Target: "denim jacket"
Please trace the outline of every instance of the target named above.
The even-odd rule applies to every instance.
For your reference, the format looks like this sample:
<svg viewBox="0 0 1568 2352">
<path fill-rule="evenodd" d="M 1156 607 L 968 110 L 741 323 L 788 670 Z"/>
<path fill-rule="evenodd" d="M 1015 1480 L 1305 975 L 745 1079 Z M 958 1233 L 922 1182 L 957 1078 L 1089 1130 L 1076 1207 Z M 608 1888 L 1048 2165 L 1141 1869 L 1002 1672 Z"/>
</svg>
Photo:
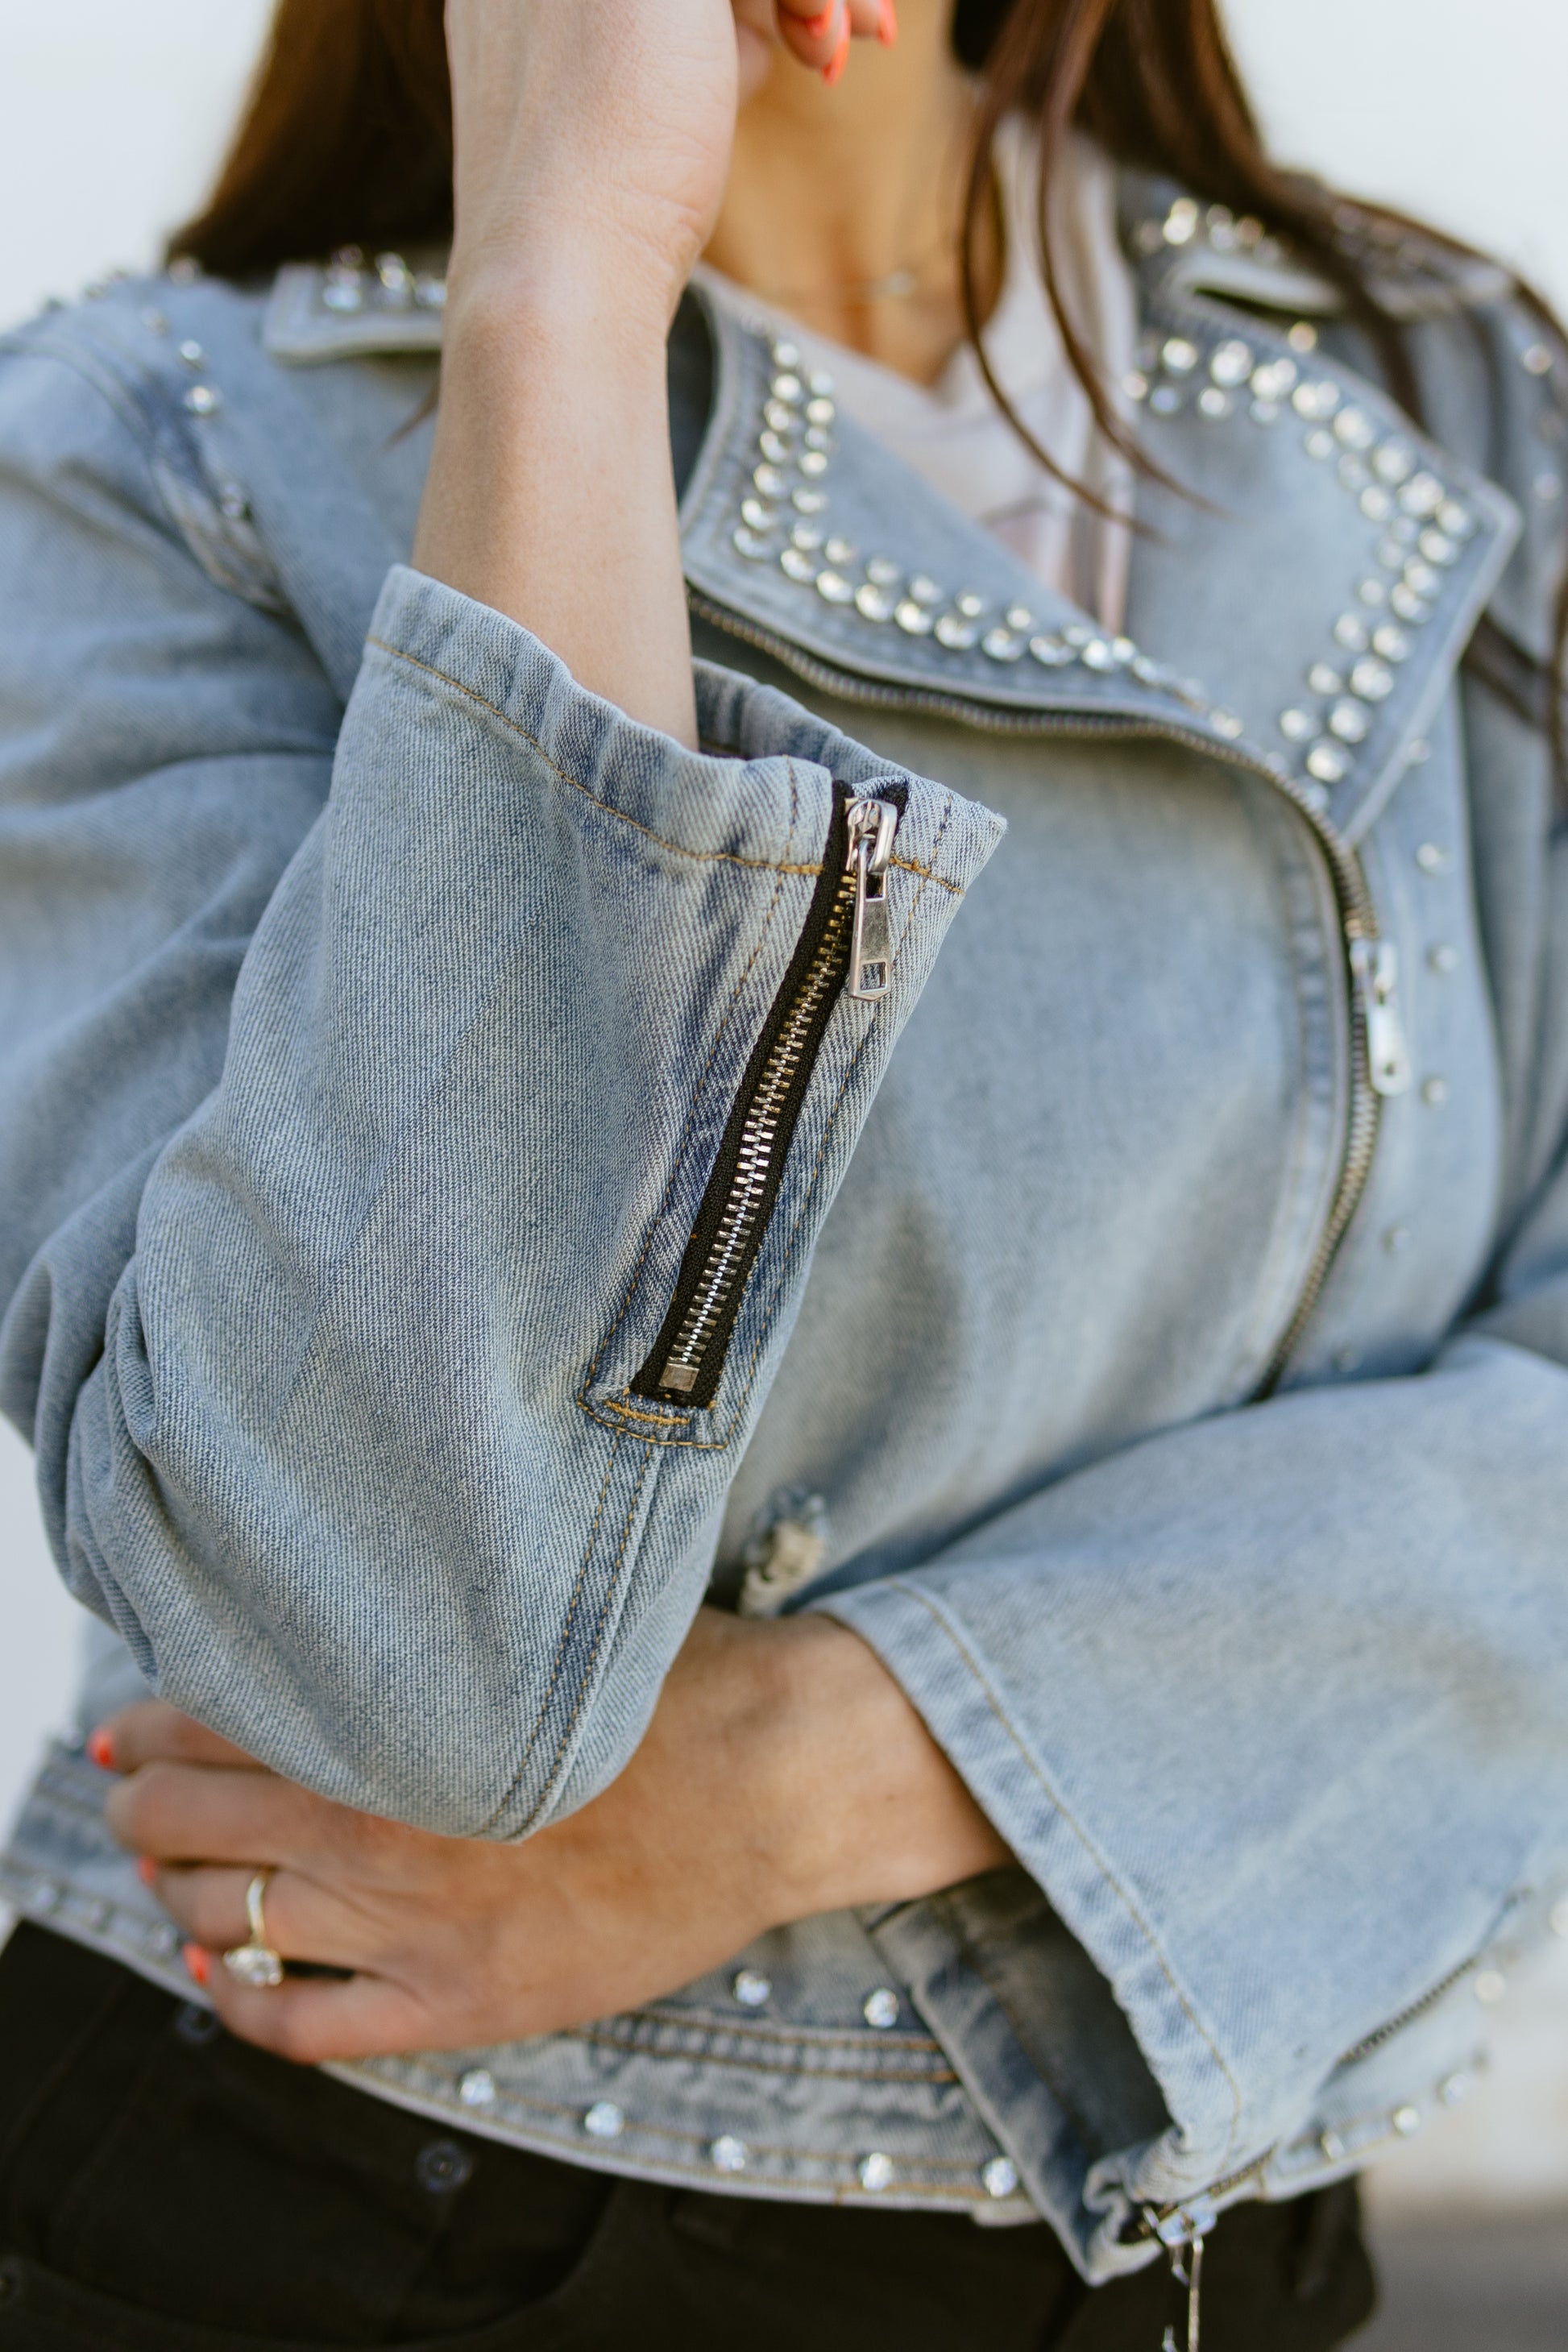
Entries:
<svg viewBox="0 0 1568 2352">
<path fill-rule="evenodd" d="M 1144 484 L 1125 639 L 1109 637 L 907 472 L 742 317 L 690 300 L 671 340 L 672 405 L 703 750 L 690 753 L 591 696 L 529 631 L 405 565 L 427 449 L 439 284 L 394 256 L 238 289 L 179 271 L 41 318 L 0 350 L 1 1397 L 32 1443 L 61 1574 L 103 1625 L 87 1710 L 149 1685 L 313 1789 L 441 1832 L 515 1839 L 588 1800 L 626 1763 L 698 1603 L 826 1609 L 874 1646 L 1019 1862 L 927 1901 L 802 1922 L 637 2013 L 521 2044 L 340 2068 L 368 2091 L 585 2164 L 742 2192 L 1049 2218 L 1092 2280 L 1142 2263 L 1237 2196 L 1285 2196 L 1357 2166 L 1465 2093 L 1491 2000 L 1568 1879 L 1568 878 L 1543 737 L 1520 711 L 1561 566 L 1567 361 L 1497 274 L 1433 249 L 1389 288 L 1407 316 L 1429 430 L 1399 413 L 1330 291 L 1224 214 L 1129 180 L 1125 231 L 1140 273 L 1145 445 L 1181 492 Z M 20 1908 L 183 1988 L 173 1935 L 103 1832 L 95 1768 L 62 1743 L 16 1825 L 3 1885 Z M 1505 634 L 1460 674 L 1484 609 Z"/>
</svg>

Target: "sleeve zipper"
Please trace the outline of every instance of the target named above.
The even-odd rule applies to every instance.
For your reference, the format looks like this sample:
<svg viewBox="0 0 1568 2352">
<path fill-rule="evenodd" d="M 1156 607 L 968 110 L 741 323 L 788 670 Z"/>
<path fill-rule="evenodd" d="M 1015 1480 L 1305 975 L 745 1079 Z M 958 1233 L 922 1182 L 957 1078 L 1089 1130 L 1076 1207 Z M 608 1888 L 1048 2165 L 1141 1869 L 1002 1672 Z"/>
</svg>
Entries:
<svg viewBox="0 0 1568 2352">
<path fill-rule="evenodd" d="M 713 1398 L 747 1279 L 758 1255 L 833 1006 L 841 993 L 872 1004 L 887 994 L 892 969 L 886 880 L 900 813 L 891 798 L 854 795 L 849 786 L 835 783 L 833 814 L 823 864 L 796 949 L 745 1073 L 685 1252 L 673 1298 L 654 1348 L 632 1383 L 633 1394 L 707 1406 Z"/>
</svg>

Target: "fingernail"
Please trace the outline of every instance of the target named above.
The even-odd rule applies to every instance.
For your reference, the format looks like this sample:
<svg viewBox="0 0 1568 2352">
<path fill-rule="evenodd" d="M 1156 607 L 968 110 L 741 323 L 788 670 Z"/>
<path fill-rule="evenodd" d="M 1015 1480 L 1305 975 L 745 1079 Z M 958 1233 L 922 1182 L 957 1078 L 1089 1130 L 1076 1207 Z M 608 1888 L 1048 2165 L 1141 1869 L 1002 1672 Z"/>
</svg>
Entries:
<svg viewBox="0 0 1568 2352">
<path fill-rule="evenodd" d="M 829 4 L 816 16 L 802 20 L 801 28 L 807 37 L 813 39 L 820 38 L 826 32 L 834 16 L 838 0 L 829 0 Z"/>
<path fill-rule="evenodd" d="M 105 1727 L 100 1726 L 92 1730 L 86 1742 L 86 1752 L 92 1762 L 101 1769 L 113 1770 L 115 1767 L 113 1742 L 110 1733 Z"/>
<path fill-rule="evenodd" d="M 843 73 L 850 45 L 850 31 L 847 18 L 838 45 L 832 58 L 823 69 L 823 79 L 828 87 L 835 85 Z"/>
<path fill-rule="evenodd" d="M 896 9 L 895 0 L 879 0 L 878 38 L 881 45 L 889 47 L 895 44 L 899 37 L 899 25 Z"/>
<path fill-rule="evenodd" d="M 150 1886 L 153 1884 L 156 1876 L 156 1865 L 151 1857 L 143 1855 L 137 1857 L 135 1866 L 137 1874 L 143 1884 Z"/>
<path fill-rule="evenodd" d="M 211 1965 L 210 1955 L 205 1948 L 195 1943 L 187 1943 L 183 1947 L 182 1957 L 188 1973 L 198 1986 L 204 1987 L 207 1984 Z"/>
</svg>

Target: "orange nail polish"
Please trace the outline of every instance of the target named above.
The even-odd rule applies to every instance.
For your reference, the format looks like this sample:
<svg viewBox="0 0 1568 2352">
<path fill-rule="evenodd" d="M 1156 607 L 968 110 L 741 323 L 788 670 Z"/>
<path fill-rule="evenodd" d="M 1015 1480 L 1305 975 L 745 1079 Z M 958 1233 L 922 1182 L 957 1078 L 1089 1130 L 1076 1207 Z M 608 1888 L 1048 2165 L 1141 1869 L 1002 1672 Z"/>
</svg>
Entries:
<svg viewBox="0 0 1568 2352">
<path fill-rule="evenodd" d="M 210 1956 L 205 1948 L 194 1943 L 188 1943 L 183 1947 L 182 1956 L 188 1973 L 198 1986 L 205 1987 L 210 1974 Z"/>
<path fill-rule="evenodd" d="M 151 1886 L 154 1882 L 156 1875 L 156 1865 L 151 1857 L 143 1855 L 137 1858 L 135 1865 L 137 1874 L 142 1884 Z"/>
<path fill-rule="evenodd" d="M 895 44 L 899 37 L 899 25 L 896 9 L 895 0 L 879 0 L 878 39 L 881 45 L 889 47 Z"/>
<path fill-rule="evenodd" d="M 850 29 L 847 19 L 838 45 L 832 58 L 823 69 L 823 79 L 828 87 L 835 85 L 843 73 L 850 45 Z"/>
<path fill-rule="evenodd" d="M 106 1727 L 100 1726 L 94 1729 L 86 1741 L 86 1752 L 92 1762 L 101 1769 L 111 1770 L 115 1769 L 113 1743 L 110 1734 Z"/>
<path fill-rule="evenodd" d="M 837 0 L 828 0 L 828 5 L 816 16 L 801 20 L 801 29 L 811 39 L 820 38 L 826 32 L 833 17 Z"/>
</svg>

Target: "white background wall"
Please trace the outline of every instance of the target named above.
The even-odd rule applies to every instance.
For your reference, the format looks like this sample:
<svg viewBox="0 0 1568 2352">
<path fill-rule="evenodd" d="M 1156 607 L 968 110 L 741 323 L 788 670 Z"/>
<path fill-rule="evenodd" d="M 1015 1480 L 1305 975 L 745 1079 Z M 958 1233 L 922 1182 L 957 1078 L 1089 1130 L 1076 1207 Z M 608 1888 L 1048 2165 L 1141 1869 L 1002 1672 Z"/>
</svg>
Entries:
<svg viewBox="0 0 1568 2352">
<path fill-rule="evenodd" d="M 1319 167 L 1346 187 L 1393 201 L 1491 247 L 1533 277 L 1568 310 L 1568 8 L 1559 0 L 1230 0 L 1235 38 L 1279 152 Z M 163 232 L 194 204 L 215 162 L 268 11 L 264 0 L 0 0 L 0 324 L 115 266 L 147 263 Z M 1520 1988 L 1500 2027 L 1498 2072 L 1489 2096 L 1388 2174 L 1394 2194 L 1568 2195 L 1568 1953 Z M 23 1446 L 0 1426 L 0 1816 L 8 1809 L 38 1737 L 64 1707 L 74 1628 L 41 1541 Z"/>
</svg>

